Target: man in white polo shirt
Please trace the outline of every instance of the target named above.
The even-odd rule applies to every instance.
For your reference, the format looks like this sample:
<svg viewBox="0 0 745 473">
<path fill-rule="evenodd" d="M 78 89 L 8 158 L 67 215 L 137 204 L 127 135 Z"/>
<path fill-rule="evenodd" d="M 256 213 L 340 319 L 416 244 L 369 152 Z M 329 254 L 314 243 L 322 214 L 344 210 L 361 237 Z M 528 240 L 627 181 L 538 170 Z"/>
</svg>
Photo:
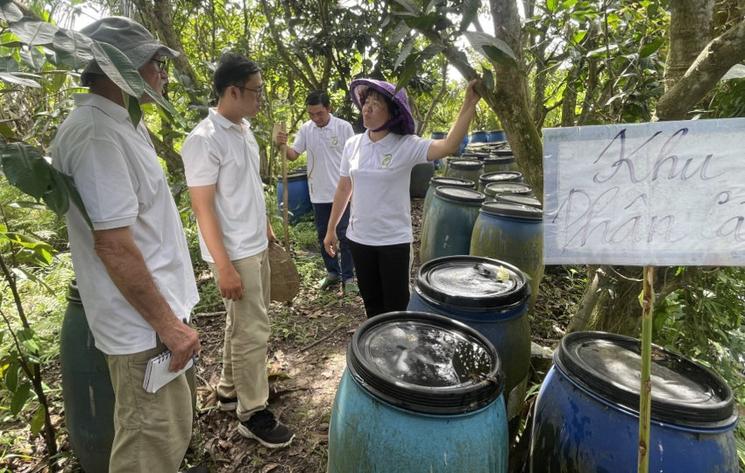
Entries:
<svg viewBox="0 0 745 473">
<path fill-rule="evenodd" d="M 90 93 L 75 95 L 76 106 L 58 130 L 51 152 L 55 169 L 72 177 L 92 224 L 92 230 L 77 206 L 71 206 L 66 216 L 73 263 L 85 313 L 97 347 L 105 354 L 115 395 L 114 436 L 108 471 L 112 473 L 176 473 L 190 441 L 192 421 L 192 397 L 186 378 L 183 373 L 152 395 L 143 389 L 146 361 L 168 349 L 172 352 L 171 371 L 180 370 L 200 349 L 198 335 L 187 323 L 198 296 L 191 262 L 179 215 L 144 122 L 132 123 L 124 103 L 122 90 L 106 76 L 95 60 L 89 63 L 81 77 L 82 85 L 90 87 Z M 109 17 L 96 21 L 81 31 L 90 38 L 116 46 L 138 70 L 144 81 L 159 94 L 167 80 L 166 59 L 178 54 L 159 43 L 144 27 L 127 18 Z M 143 103 L 153 100 L 144 94 L 139 100 Z"/>
<path fill-rule="evenodd" d="M 346 293 L 357 293 L 358 289 L 355 282 L 353 262 L 345 232 L 349 221 L 349 208 L 346 209 L 337 227 L 337 234 L 340 244 L 340 253 L 332 258 L 323 248 L 323 240 L 326 234 L 328 222 L 338 181 L 342 152 L 347 140 L 355 134 L 350 123 L 331 114 L 329 95 L 324 91 L 312 91 L 305 101 L 310 120 L 304 123 L 297 132 L 294 143 L 286 152 L 289 160 L 296 160 L 303 152 L 307 152 L 308 181 L 321 255 L 323 259 L 327 274 L 321 284 L 320 289 L 329 289 L 341 282 Z M 287 134 L 279 133 L 277 137 L 278 144 L 287 144 Z"/>
<path fill-rule="evenodd" d="M 269 391 L 266 366 L 267 348 L 270 332 L 268 309 L 270 301 L 270 272 L 268 256 L 268 241 L 276 239 L 266 214 L 263 186 L 259 171 L 259 147 L 247 118 L 254 118 L 260 110 L 263 82 L 259 66 L 240 55 L 227 53 L 222 56 L 214 74 L 213 86 L 218 98 L 217 107 L 209 110 L 209 115 L 197 125 L 184 142 L 182 153 L 187 183 L 198 225 L 202 258 L 210 264 L 227 310 L 222 372 L 217 392 L 221 410 L 235 410 L 239 420 L 238 431 L 245 437 L 255 439 L 268 448 L 288 446 L 295 436 L 287 427 L 277 421 L 273 413 L 267 409 Z"/>
</svg>

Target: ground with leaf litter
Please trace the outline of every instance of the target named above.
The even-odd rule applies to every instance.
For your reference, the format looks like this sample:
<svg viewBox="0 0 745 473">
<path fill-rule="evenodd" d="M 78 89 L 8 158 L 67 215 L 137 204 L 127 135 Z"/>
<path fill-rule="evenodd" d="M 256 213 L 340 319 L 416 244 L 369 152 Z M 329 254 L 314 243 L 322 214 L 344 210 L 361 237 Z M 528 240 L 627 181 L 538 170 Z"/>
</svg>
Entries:
<svg viewBox="0 0 745 473">
<path fill-rule="evenodd" d="M 203 350 L 197 369 L 197 412 L 192 445 L 187 455 L 188 465 L 205 464 L 212 473 L 321 473 L 326 471 L 329 420 L 336 389 L 346 365 L 347 346 L 355 329 L 366 319 L 361 299 L 357 296 L 344 296 L 340 290 L 323 292 L 316 289 L 324 273 L 316 248 L 297 249 L 296 259 L 302 282 L 301 291 L 292 304 L 272 303 L 270 310 L 273 325 L 268 366 L 270 378 L 270 408 L 296 432 L 296 438 L 290 447 L 277 450 L 266 449 L 255 441 L 243 438 L 237 431 L 237 421 L 233 412 L 223 412 L 218 409 L 214 389 L 219 379 L 224 327 L 224 312 L 208 272 L 200 271 L 198 278 L 203 299 L 195 314 L 194 320 L 200 332 Z M 582 289 L 581 279 L 572 268 L 547 268 L 536 305 L 531 316 L 533 340 L 544 346 L 553 347 L 560 338 Z M 49 471 L 43 461 L 44 445 L 37 437 L 32 439 L 25 424 L 17 423 L 2 435 L 13 436 L 15 446 L 25 442 L 25 454 L 17 455 L 6 449 L 0 465 L 0 470 L 27 473 Z M 59 428 L 60 464 L 64 472 L 80 471 L 64 432 L 64 414 L 61 410 L 60 391 L 55 391 L 52 396 L 59 411 L 51 414 Z M 415 238 L 420 234 L 419 227 L 422 200 L 412 200 L 412 213 Z M 48 366 L 50 385 L 60 386 L 59 363 L 54 363 Z M 418 268 L 418 259 L 415 253 L 412 277 Z M 419 241 L 415 239 L 414 248 L 418 249 Z"/>
</svg>

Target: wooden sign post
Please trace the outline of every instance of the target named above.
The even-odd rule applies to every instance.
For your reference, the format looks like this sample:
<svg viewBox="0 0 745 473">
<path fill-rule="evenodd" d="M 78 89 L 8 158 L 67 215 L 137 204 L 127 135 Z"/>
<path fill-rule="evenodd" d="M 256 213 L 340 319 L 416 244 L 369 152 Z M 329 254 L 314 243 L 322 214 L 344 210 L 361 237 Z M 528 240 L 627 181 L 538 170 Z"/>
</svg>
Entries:
<svg viewBox="0 0 745 473">
<path fill-rule="evenodd" d="M 691 265 L 738 266 L 745 264 L 745 119 L 733 119 L 662 122 L 548 129 L 544 129 L 544 264 L 600 264 L 644 266 L 642 318 L 638 472 L 648 472 L 649 453 L 655 449 L 650 445 L 652 320 L 654 300 L 654 266 L 665 265 L 687 266 Z"/>
<path fill-rule="evenodd" d="M 280 145 L 280 153 L 282 160 L 282 169 L 283 191 L 282 199 L 283 207 L 284 246 L 287 251 L 290 251 L 289 220 L 288 185 L 288 181 L 287 177 L 288 173 L 287 152 L 287 144 Z M 273 127 L 272 136 L 274 141 L 276 141 L 276 136 L 278 132 L 286 132 L 285 123 L 275 123 Z"/>
</svg>

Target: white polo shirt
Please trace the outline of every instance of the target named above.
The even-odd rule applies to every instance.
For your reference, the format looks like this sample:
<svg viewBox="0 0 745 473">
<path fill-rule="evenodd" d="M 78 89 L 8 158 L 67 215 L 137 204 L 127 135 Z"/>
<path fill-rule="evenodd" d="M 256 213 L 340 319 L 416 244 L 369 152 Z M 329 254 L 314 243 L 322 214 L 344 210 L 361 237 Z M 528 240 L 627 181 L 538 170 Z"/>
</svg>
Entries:
<svg viewBox="0 0 745 473">
<path fill-rule="evenodd" d="M 339 178 L 339 170 L 341 162 L 342 151 L 347 140 L 355 134 L 350 123 L 331 115 L 329 123 L 323 127 L 319 127 L 311 119 L 303 124 L 297 132 L 292 148 L 298 153 L 307 152 L 308 180 L 311 203 L 332 203 Z"/>
<path fill-rule="evenodd" d="M 180 218 L 155 151 L 143 123 L 133 126 L 126 109 L 94 93 L 75 95 L 76 107 L 60 127 L 52 145 L 53 167 L 72 177 L 95 230 L 129 227 L 159 290 L 177 317 L 188 321 L 192 309 L 199 299 L 190 258 Z M 66 215 L 73 263 L 86 316 L 97 347 L 106 354 L 131 354 L 154 348 L 156 344 L 156 334 L 150 325 L 126 300 L 112 281 L 94 249 L 93 234 L 76 206 L 72 205 Z"/>
<path fill-rule="evenodd" d="M 221 115 L 214 109 L 210 109 L 208 116 L 198 124 L 185 140 L 181 153 L 184 164 L 186 180 L 189 187 L 216 185 L 214 205 L 223 235 L 223 241 L 229 257 L 233 261 L 258 254 L 268 247 L 266 212 L 263 187 L 260 176 L 259 147 L 248 121 L 242 120 L 241 124 L 234 123 Z M 199 238 L 202 257 L 207 262 L 214 263 L 200 231 Z"/>
<path fill-rule="evenodd" d="M 347 230 L 347 238 L 363 245 L 380 246 L 409 243 L 413 240 L 411 223 L 409 190 L 411 170 L 417 164 L 427 162 L 427 153 L 432 140 L 421 138 L 415 135 L 401 135 L 390 133 L 384 138 L 376 142 L 370 141 L 367 131 L 350 139 L 346 143 L 343 153 L 340 176 L 351 176 L 353 187 L 349 226 Z"/>
</svg>

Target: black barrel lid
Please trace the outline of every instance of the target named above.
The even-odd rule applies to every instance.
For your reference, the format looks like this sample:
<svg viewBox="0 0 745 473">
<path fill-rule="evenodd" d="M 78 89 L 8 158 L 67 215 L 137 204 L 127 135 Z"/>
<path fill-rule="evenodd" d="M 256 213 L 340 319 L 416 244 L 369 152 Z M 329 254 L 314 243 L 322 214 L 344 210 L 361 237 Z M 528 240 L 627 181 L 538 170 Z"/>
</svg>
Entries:
<svg viewBox="0 0 745 473">
<path fill-rule="evenodd" d="M 478 160 L 469 160 L 459 159 L 450 161 L 449 166 L 455 169 L 468 170 L 476 170 L 482 168 L 483 164 Z"/>
<path fill-rule="evenodd" d="M 652 385 L 652 408 L 651 417 L 655 420 L 681 426 L 714 428 L 732 424 L 737 418 L 732 391 L 721 377 L 707 368 L 661 347 L 654 345 L 652 351 L 651 381 Z M 564 337 L 554 357 L 555 362 L 560 370 L 576 383 L 607 401 L 638 413 L 641 370 L 640 341 L 634 338 L 603 332 L 575 332 Z"/>
<path fill-rule="evenodd" d="M 489 157 L 489 153 L 487 152 L 465 152 L 461 154 L 461 158 L 481 160 Z"/>
<path fill-rule="evenodd" d="M 476 256 L 447 256 L 431 260 L 422 265 L 417 276 L 415 290 L 426 299 L 466 309 L 490 310 L 500 310 L 512 305 L 522 303 L 529 295 L 529 288 L 525 274 L 515 266 L 499 260 Z"/>
<path fill-rule="evenodd" d="M 475 203 L 480 204 L 485 200 L 486 196 L 482 193 L 469 188 L 444 186 L 437 186 L 434 193 L 438 196 L 446 199 L 464 203 Z"/>
<path fill-rule="evenodd" d="M 531 206 L 531 207 L 542 208 L 542 203 L 538 199 L 534 197 L 529 195 L 509 194 L 503 194 L 495 196 L 497 202 L 512 203 Z"/>
<path fill-rule="evenodd" d="M 68 290 L 67 300 L 71 302 L 82 303 L 82 300 L 80 296 L 77 284 L 77 280 L 74 279 L 69 283 Z"/>
<path fill-rule="evenodd" d="M 504 148 L 500 149 L 492 149 L 490 153 L 493 155 L 501 157 L 514 157 L 512 150 L 508 148 Z"/>
<path fill-rule="evenodd" d="M 526 184 L 508 182 L 502 183 L 499 182 L 495 183 L 491 183 L 485 186 L 484 193 L 488 196 L 493 197 L 502 194 L 511 194 L 528 195 L 532 193 L 532 188 Z"/>
<path fill-rule="evenodd" d="M 542 221 L 543 211 L 539 208 L 520 204 L 506 203 L 492 201 L 490 202 L 485 202 L 481 208 L 481 212 L 491 215 L 500 216 L 511 217 L 528 220 L 537 221 Z"/>
<path fill-rule="evenodd" d="M 288 176 L 288 180 L 296 180 L 300 179 L 307 178 L 307 168 L 303 167 L 300 167 L 289 171 Z"/>
<path fill-rule="evenodd" d="M 394 312 L 373 317 L 361 325 L 354 335 L 348 351 L 347 360 L 350 372 L 360 384 L 373 395 L 396 406 L 413 411 L 431 414 L 458 414 L 474 411 L 486 406 L 499 397 L 503 390 L 503 380 L 500 360 L 494 347 L 487 339 L 473 329 L 462 323 L 443 316 L 418 312 Z"/>
<path fill-rule="evenodd" d="M 459 187 L 466 188 L 473 188 L 475 184 L 474 182 L 468 179 L 465 179 L 453 177 L 432 177 L 429 184 L 436 187 L 439 186 Z"/>
<path fill-rule="evenodd" d="M 523 178 L 523 173 L 516 171 L 496 171 L 498 172 L 493 172 L 482 174 L 479 178 L 481 184 L 486 185 L 490 183 L 499 182 L 501 183 L 506 182 L 522 182 Z"/>
</svg>

